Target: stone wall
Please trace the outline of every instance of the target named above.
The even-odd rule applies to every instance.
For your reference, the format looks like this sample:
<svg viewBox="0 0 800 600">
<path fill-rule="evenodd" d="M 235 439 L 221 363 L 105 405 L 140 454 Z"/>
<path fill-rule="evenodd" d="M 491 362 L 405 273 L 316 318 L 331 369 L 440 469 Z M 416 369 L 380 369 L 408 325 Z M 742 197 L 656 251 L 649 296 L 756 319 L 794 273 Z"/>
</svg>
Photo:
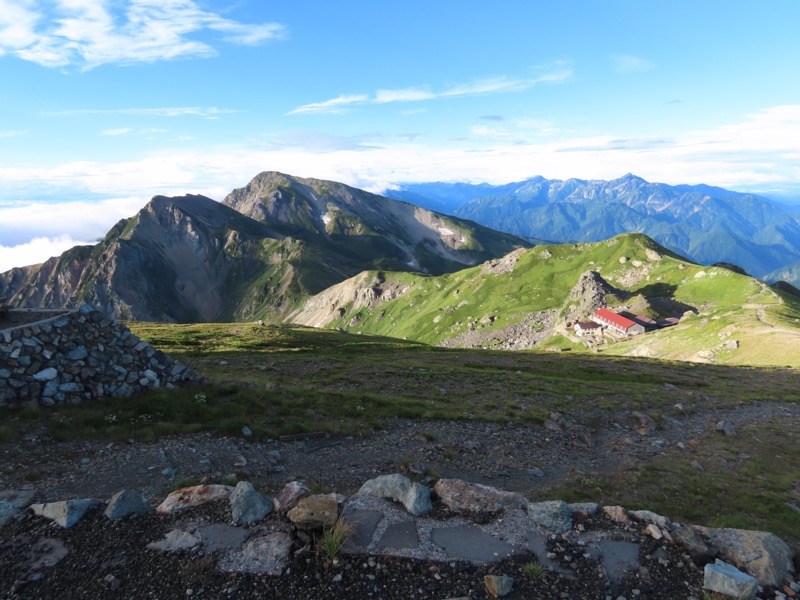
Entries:
<svg viewBox="0 0 800 600">
<path fill-rule="evenodd" d="M 128 328 L 87 305 L 77 310 L 67 311 L 54 311 L 55 317 L 0 330 L 0 406 L 76 404 L 84 400 L 105 397 L 127 397 L 140 392 L 199 380 L 191 370 L 132 334 Z"/>
</svg>

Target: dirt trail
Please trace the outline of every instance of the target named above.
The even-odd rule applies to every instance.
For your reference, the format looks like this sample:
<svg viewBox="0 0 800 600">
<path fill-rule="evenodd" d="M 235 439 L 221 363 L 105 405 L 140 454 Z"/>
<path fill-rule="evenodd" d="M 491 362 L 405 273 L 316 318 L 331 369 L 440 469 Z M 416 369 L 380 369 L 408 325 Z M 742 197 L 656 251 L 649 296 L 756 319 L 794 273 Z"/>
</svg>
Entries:
<svg viewBox="0 0 800 600">
<path fill-rule="evenodd" d="M 430 477 L 461 478 L 523 493 L 531 498 L 547 498 L 547 489 L 582 474 L 605 473 L 649 462 L 667 449 L 712 432 L 719 421 L 728 420 L 736 426 L 776 418 L 800 419 L 800 405 L 763 401 L 734 409 L 697 412 L 688 416 L 673 408 L 660 416 L 658 425 L 634 413 L 617 413 L 600 422 L 583 423 L 556 415 L 544 425 L 514 426 L 492 423 L 389 420 L 383 429 L 365 437 L 319 438 L 291 441 L 270 440 L 250 441 L 240 438 L 219 438 L 204 434 L 167 438 L 154 443 L 81 441 L 51 442 L 32 432 L 19 441 L 0 443 L 0 490 L 35 486 L 39 499 L 51 501 L 83 497 L 107 498 L 121 489 L 136 489 L 151 497 L 161 496 L 179 480 L 222 480 L 238 476 L 270 490 L 279 490 L 288 480 L 302 479 L 323 489 L 351 494 L 366 480 L 380 474 L 406 472 L 419 479 Z"/>
</svg>

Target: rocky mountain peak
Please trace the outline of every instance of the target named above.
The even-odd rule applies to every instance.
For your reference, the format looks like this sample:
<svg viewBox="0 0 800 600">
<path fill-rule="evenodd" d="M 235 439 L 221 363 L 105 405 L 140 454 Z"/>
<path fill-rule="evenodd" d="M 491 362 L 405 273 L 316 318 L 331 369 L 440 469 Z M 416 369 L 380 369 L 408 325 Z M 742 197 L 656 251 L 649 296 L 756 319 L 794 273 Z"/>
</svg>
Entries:
<svg viewBox="0 0 800 600">
<path fill-rule="evenodd" d="M 614 287 L 605 280 L 599 272 L 592 270 L 588 270 L 581 274 L 577 282 L 570 292 L 566 302 L 565 320 L 570 321 L 584 317 L 589 314 L 594 313 L 597 309 L 608 307 L 607 296 L 612 295 L 618 298 L 624 297 L 628 293 Z"/>
</svg>

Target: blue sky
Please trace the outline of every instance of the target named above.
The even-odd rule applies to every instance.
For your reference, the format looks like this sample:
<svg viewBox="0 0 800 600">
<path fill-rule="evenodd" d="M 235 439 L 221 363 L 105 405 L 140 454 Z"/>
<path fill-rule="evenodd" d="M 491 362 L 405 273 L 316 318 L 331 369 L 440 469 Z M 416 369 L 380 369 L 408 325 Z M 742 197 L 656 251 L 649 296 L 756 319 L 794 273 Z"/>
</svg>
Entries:
<svg viewBox="0 0 800 600">
<path fill-rule="evenodd" d="M 0 0 L 0 270 L 41 261 L 77 243 L 97 240 L 120 218 L 131 216 L 154 194 L 202 193 L 219 200 L 264 169 L 334 180 L 376 191 L 401 182 L 441 180 L 503 183 L 538 175 L 553 178 L 615 178 L 628 172 L 666 183 L 703 183 L 771 193 L 798 191 L 800 180 L 800 3 L 795 0 L 766 2 L 518 1 L 314 1 L 276 2 L 265 0 Z"/>
</svg>

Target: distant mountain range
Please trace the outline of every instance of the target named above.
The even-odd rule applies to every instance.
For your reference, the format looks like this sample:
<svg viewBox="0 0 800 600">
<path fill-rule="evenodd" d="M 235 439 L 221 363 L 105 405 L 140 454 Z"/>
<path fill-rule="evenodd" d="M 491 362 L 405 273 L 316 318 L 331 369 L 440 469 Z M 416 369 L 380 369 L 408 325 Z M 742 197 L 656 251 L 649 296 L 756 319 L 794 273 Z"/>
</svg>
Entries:
<svg viewBox="0 0 800 600">
<path fill-rule="evenodd" d="M 272 171 L 257 175 L 246 187 L 233 191 L 220 203 L 202 196 L 154 197 L 139 213 L 116 224 L 96 246 L 78 246 L 42 264 L 13 269 L 0 275 L 0 297 L 9 297 L 14 306 L 47 307 L 74 306 L 87 301 L 116 318 L 172 322 L 278 319 L 302 299 L 368 269 L 420 272 L 438 274 L 455 271 L 530 245 L 521 239 L 460 219 L 329 181 L 297 178 Z"/>
<path fill-rule="evenodd" d="M 649 182 L 629 174 L 611 181 L 570 179 L 563 181 L 538 177 L 506 185 L 429 183 L 409 184 L 384 192 L 387 196 L 471 220 L 491 228 L 534 240 L 558 242 L 596 242 L 626 232 L 643 232 L 670 249 L 704 265 L 720 262 L 737 264 L 753 276 L 788 280 L 796 284 L 800 283 L 800 218 L 795 207 L 788 207 L 761 196 L 704 185 L 669 185 Z"/>
</svg>

